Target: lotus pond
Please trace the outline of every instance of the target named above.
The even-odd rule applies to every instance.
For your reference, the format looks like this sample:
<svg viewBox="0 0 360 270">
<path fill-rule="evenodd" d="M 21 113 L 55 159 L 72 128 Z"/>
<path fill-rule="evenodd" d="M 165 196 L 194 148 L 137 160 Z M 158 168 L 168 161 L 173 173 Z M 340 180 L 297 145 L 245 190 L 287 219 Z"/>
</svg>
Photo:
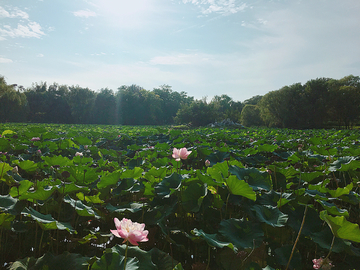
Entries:
<svg viewBox="0 0 360 270">
<path fill-rule="evenodd" d="M 360 132 L 356 130 L 227 129 L 212 128 L 178 129 L 169 127 L 30 124 L 1 124 L 0 130 L 0 265 L 5 269 L 154 269 L 165 270 L 182 269 L 205 270 L 226 269 L 357 269 L 360 264 L 360 199 L 359 195 L 360 173 Z M 145 225 L 148 235 L 137 247 L 110 232 L 115 229 L 114 218 L 119 220 L 126 219 Z M 174 148 L 186 148 L 187 154 L 176 159 L 172 156 Z"/>
</svg>

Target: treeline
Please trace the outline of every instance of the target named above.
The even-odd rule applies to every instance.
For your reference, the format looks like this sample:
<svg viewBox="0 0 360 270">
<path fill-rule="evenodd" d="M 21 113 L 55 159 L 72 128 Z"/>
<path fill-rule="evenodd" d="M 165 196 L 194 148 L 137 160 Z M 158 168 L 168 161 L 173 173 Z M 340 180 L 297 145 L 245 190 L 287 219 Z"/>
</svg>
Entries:
<svg viewBox="0 0 360 270">
<path fill-rule="evenodd" d="M 0 122 L 26 122 L 49 123 L 88 124 L 154 125 L 189 124 L 196 126 L 204 125 L 226 119 L 241 123 L 246 126 L 259 126 L 297 128 L 317 128 L 336 127 L 349 128 L 359 123 L 360 113 L 360 77 L 351 75 L 338 80 L 327 78 L 319 78 L 311 80 L 304 84 L 298 83 L 270 92 L 263 96 L 255 96 L 243 102 L 235 101 L 227 95 L 216 96 L 208 102 L 206 98 L 196 100 L 185 92 L 177 92 L 172 90 L 171 86 L 164 85 L 149 91 L 135 85 L 119 87 L 116 92 L 106 88 L 96 91 L 78 86 L 59 85 L 55 83 L 48 86 L 46 82 L 37 83 L 26 89 L 20 86 L 7 84 L 4 78 L 0 76 Z"/>
<path fill-rule="evenodd" d="M 48 86 L 46 82 L 38 84 L 26 89 L 13 85 L 7 85 L 3 77 L 0 77 L 0 122 L 25 122 L 48 123 L 89 124 L 112 124 L 135 125 L 160 125 L 173 124 L 174 118 L 180 107 L 193 102 L 193 98 L 188 96 L 184 91 L 180 93 L 173 91 L 170 86 L 164 85 L 151 91 L 146 90 L 136 85 L 126 86 L 120 86 L 116 92 L 112 90 L 105 88 L 97 92 L 89 89 L 76 86 L 59 85 L 55 83 Z"/>
</svg>

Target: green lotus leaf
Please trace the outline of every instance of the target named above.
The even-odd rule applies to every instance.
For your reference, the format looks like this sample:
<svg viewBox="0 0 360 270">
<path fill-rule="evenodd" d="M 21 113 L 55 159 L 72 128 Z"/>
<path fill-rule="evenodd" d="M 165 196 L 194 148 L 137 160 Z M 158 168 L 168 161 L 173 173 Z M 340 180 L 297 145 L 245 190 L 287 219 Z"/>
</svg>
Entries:
<svg viewBox="0 0 360 270">
<path fill-rule="evenodd" d="M 328 194 L 329 192 L 330 194 L 333 198 L 337 198 L 343 195 L 345 195 L 349 194 L 353 187 L 353 183 L 350 183 L 350 184 L 343 188 L 338 188 L 335 190 L 328 190 Z"/>
<path fill-rule="evenodd" d="M 89 257 L 85 257 L 79 254 L 64 252 L 63 254 L 56 256 L 52 254 L 48 253 L 45 254 L 41 257 L 37 259 L 30 257 L 14 262 L 9 269 L 12 270 L 42 270 L 46 269 L 59 270 L 68 270 L 70 265 L 72 269 L 81 270 L 85 270 L 89 269 L 88 262 L 90 258 Z"/>
<path fill-rule="evenodd" d="M 6 213 L 0 213 L 0 227 L 10 228 L 10 224 L 15 218 L 16 217 L 12 214 Z"/>
<path fill-rule="evenodd" d="M 345 209 L 340 209 L 333 203 L 332 203 L 325 201 L 321 200 L 317 200 L 324 208 L 324 209 L 328 211 L 328 213 L 332 214 L 333 215 L 349 217 L 349 212 Z"/>
<path fill-rule="evenodd" d="M 65 202 L 70 204 L 80 216 L 91 216 L 96 218 L 99 219 L 100 217 L 91 207 L 84 205 L 82 201 L 73 199 L 68 195 L 66 195 L 63 200 Z"/>
<path fill-rule="evenodd" d="M 39 200 L 44 201 L 48 199 L 57 189 L 57 188 L 53 186 L 49 187 L 50 186 L 42 187 L 40 186 L 39 188 L 34 191 L 29 191 L 29 190 L 21 194 L 19 198 L 21 200 Z"/>
<path fill-rule="evenodd" d="M 25 208 L 21 213 L 22 215 L 29 216 L 36 221 L 37 221 L 41 228 L 45 230 L 54 230 L 52 229 L 66 230 L 71 233 L 77 233 L 69 223 L 61 222 L 58 221 L 53 218 L 50 214 L 46 215 L 42 214 L 30 207 L 31 208 Z"/>
<path fill-rule="evenodd" d="M 256 201 L 256 194 L 252 187 L 250 187 L 250 185 L 243 180 L 239 180 L 235 175 L 230 175 L 226 180 L 226 184 L 229 189 L 230 193 L 236 195 L 240 195 L 249 199 Z"/>
<path fill-rule="evenodd" d="M 138 212 L 142 210 L 144 206 L 144 204 L 137 203 L 133 202 L 135 203 L 131 203 L 117 207 L 114 206 L 110 204 L 110 203 L 106 205 L 106 209 L 107 209 L 111 212 L 115 212 L 120 213 L 128 211 L 132 213 L 134 213 Z"/>
<path fill-rule="evenodd" d="M 201 229 L 199 230 L 195 228 L 192 232 L 196 237 L 202 239 L 206 241 L 208 245 L 213 247 L 220 248 L 228 247 L 236 252 L 237 252 L 237 248 L 230 242 L 221 241 L 218 234 L 208 234 L 206 233 L 202 230 Z"/>
<path fill-rule="evenodd" d="M 215 181 L 214 180 L 213 178 L 206 174 L 204 174 L 199 170 L 197 170 L 196 173 L 197 178 L 205 184 L 209 186 L 221 186 L 222 184 Z"/>
<path fill-rule="evenodd" d="M 18 197 L 26 193 L 27 193 L 30 188 L 30 187 L 34 185 L 35 184 L 31 182 L 28 180 L 24 180 L 22 181 L 21 181 L 19 186 L 10 188 L 9 196 L 10 195 L 15 198 L 16 197 Z"/>
<path fill-rule="evenodd" d="M 345 156 L 338 158 L 338 159 L 330 164 L 329 171 L 338 171 L 336 170 L 343 171 L 354 170 L 358 168 L 360 168 L 360 161 L 351 156 Z"/>
<path fill-rule="evenodd" d="M 21 213 L 21 212 L 25 206 L 25 202 L 17 200 L 8 194 L 7 196 L 0 195 L 0 209 L 5 212 L 7 212 L 13 215 L 17 215 Z"/>
<path fill-rule="evenodd" d="M 174 173 L 169 176 L 164 178 L 164 180 L 155 186 L 155 191 L 159 196 L 163 197 L 167 197 L 171 195 L 173 191 L 179 189 L 181 185 L 182 179 L 183 181 L 183 176 L 179 174 L 175 173 Z"/>
<path fill-rule="evenodd" d="M 58 192 L 62 193 L 63 194 L 67 194 L 75 192 L 84 191 L 89 191 L 89 189 L 88 187 L 76 185 L 75 183 L 71 182 L 72 183 L 68 183 L 57 185 Z"/>
<path fill-rule="evenodd" d="M 135 167 L 134 169 L 130 169 L 129 171 L 129 169 L 123 172 L 122 171 L 121 178 L 132 178 L 137 179 L 141 177 L 143 172 L 145 171 L 143 169 L 139 167 Z"/>
<path fill-rule="evenodd" d="M 218 182 L 221 183 L 223 183 L 225 178 L 229 176 L 229 168 L 227 162 L 223 162 L 221 163 L 217 163 L 211 167 L 208 167 L 207 170 L 207 174 L 209 175 Z"/>
<path fill-rule="evenodd" d="M 288 215 L 287 215 L 283 213 L 276 207 L 268 205 L 253 205 L 252 207 L 251 205 L 251 210 L 255 211 L 257 217 L 259 221 L 264 222 L 274 227 L 284 227 L 288 219 Z"/>
<path fill-rule="evenodd" d="M 125 258 L 126 257 L 114 252 L 105 252 L 100 259 L 93 264 L 91 268 L 93 270 L 115 270 L 124 269 Z M 125 270 L 135 270 L 140 269 L 139 266 L 139 260 L 136 258 L 130 258 L 128 257 L 126 262 L 126 266 Z"/>
<path fill-rule="evenodd" d="M 223 236 L 225 240 L 231 242 L 236 248 L 241 249 L 254 248 L 254 244 L 256 247 L 262 240 L 264 236 L 264 233 L 259 223 L 256 223 L 242 219 L 230 219 L 226 220 L 222 220 L 220 224 L 219 233 Z"/>
<path fill-rule="evenodd" d="M 218 163 L 222 163 L 224 160 L 224 159 L 229 157 L 229 153 L 227 152 L 223 152 L 217 151 L 213 153 L 212 153 L 205 158 L 205 160 L 209 160 L 211 165 L 214 165 Z M 226 175 L 223 176 L 226 177 Z M 226 173 L 228 172 L 223 172 Z"/>
<path fill-rule="evenodd" d="M 242 180 L 246 180 L 246 181 L 255 191 L 260 189 L 264 189 L 268 191 L 271 189 L 271 181 L 267 172 L 261 172 L 255 168 L 240 168 L 236 166 L 230 166 L 229 170 L 231 174 L 232 174 L 236 175 L 238 179 Z"/>
<path fill-rule="evenodd" d="M 49 165 L 50 166 L 55 166 L 57 165 L 63 167 L 73 164 L 71 163 L 73 162 L 66 157 L 64 157 L 60 155 L 58 156 L 51 156 L 53 157 L 46 156 L 42 156 L 41 159 L 44 160 L 45 164 Z"/>
<path fill-rule="evenodd" d="M 259 145 L 257 149 L 260 152 L 274 152 L 278 147 L 278 145 L 262 144 L 263 145 Z"/>
<path fill-rule="evenodd" d="M 91 183 L 98 179 L 98 174 L 96 170 L 87 166 L 81 165 L 77 166 L 72 166 L 67 168 L 67 170 L 70 174 L 71 175 L 68 179 L 73 182 L 77 184 L 86 184 Z"/>
<path fill-rule="evenodd" d="M 173 269 L 174 270 L 184 270 L 184 269 L 181 264 L 182 263 L 177 264 Z"/>
<path fill-rule="evenodd" d="M 309 172 L 301 173 L 301 180 L 306 182 L 310 182 L 316 178 L 324 174 L 323 173 L 323 172 L 316 171 L 314 172 Z"/>
<path fill-rule="evenodd" d="M 193 182 L 188 186 L 186 188 L 182 193 L 182 207 L 183 205 L 185 211 L 188 212 L 198 212 L 200 208 L 202 202 L 204 198 L 207 194 L 207 189 L 206 185 L 201 184 Z"/>
<path fill-rule="evenodd" d="M 128 259 L 131 258 L 135 258 L 138 260 L 139 264 L 139 269 L 146 269 L 153 270 L 157 269 L 151 258 L 151 252 L 142 250 L 137 246 L 129 246 L 128 249 L 127 253 Z M 115 246 L 111 248 L 111 251 L 118 254 L 122 256 L 126 254 L 125 253 L 126 245 L 115 245 Z"/>
<path fill-rule="evenodd" d="M 325 226 L 321 231 L 311 233 L 310 236 L 314 242 L 318 244 L 321 247 L 325 249 L 330 250 L 333 238 L 333 234 L 329 226 Z M 350 241 L 335 237 L 334 242 L 331 250 L 336 253 L 340 253 L 347 249 L 351 247 L 351 243 Z"/>
<path fill-rule="evenodd" d="M 88 138 L 83 136 L 78 136 L 73 139 L 79 144 L 82 145 L 91 145 L 92 143 L 91 139 Z"/>
<path fill-rule="evenodd" d="M 4 137 L 0 137 L 0 151 L 3 152 L 8 151 L 10 148 L 10 142 L 5 138 Z"/>
<path fill-rule="evenodd" d="M 17 165 L 22 169 L 28 172 L 34 172 L 38 167 L 37 163 L 34 162 L 30 160 L 26 160 L 22 161 L 15 160 L 14 163 L 15 164 Z"/>
<path fill-rule="evenodd" d="M 329 226 L 330 227 L 333 234 L 337 237 L 348 240 L 360 243 L 360 232 L 359 225 L 357 224 L 352 223 L 346 220 L 347 219 L 343 216 L 337 216 L 335 217 L 328 215 L 326 210 L 320 212 L 320 218 L 325 221 L 326 221 Z"/>
<path fill-rule="evenodd" d="M 101 189 L 102 188 L 104 188 L 110 185 L 114 185 L 118 183 L 120 180 L 121 173 L 120 171 L 117 171 L 101 176 L 100 180 L 97 184 L 97 187 Z"/>
<path fill-rule="evenodd" d="M 281 247 L 276 249 L 275 248 L 276 261 L 280 264 L 285 266 L 287 265 L 290 258 L 290 255 L 292 251 L 293 246 L 291 245 L 285 245 Z M 301 261 L 301 255 L 298 249 L 295 249 L 295 252 L 294 252 L 291 260 L 289 265 L 289 269 L 299 270 L 304 268 L 303 267 Z"/>
</svg>

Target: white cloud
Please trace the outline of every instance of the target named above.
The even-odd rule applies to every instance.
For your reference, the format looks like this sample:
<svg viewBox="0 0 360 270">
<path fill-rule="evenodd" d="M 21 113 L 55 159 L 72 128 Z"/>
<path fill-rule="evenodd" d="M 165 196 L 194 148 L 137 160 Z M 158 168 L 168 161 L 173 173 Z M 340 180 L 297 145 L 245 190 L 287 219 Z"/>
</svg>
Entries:
<svg viewBox="0 0 360 270">
<path fill-rule="evenodd" d="M 42 30 L 41 26 L 37 22 L 33 22 L 29 20 L 29 16 L 26 12 L 21 10 L 18 8 L 9 8 L 9 11 L 5 10 L 4 8 L 0 6 L 0 18 L 20 19 L 20 24 L 19 22 L 16 28 L 11 26 L 7 24 L 3 25 L 0 29 L 0 40 L 5 40 L 7 36 L 12 38 L 19 37 L 24 37 L 28 38 L 32 37 L 39 38 L 46 34 Z"/>
<path fill-rule="evenodd" d="M 81 10 L 73 12 L 73 15 L 77 17 L 81 17 L 85 18 L 94 17 L 98 15 L 93 11 L 91 11 L 87 9 L 88 10 Z"/>
<path fill-rule="evenodd" d="M 90 55 L 95 56 L 103 56 L 107 54 L 103 52 L 99 52 L 101 53 L 93 53 Z"/>
<path fill-rule="evenodd" d="M 37 57 L 41 58 L 44 57 L 44 54 L 39 53 L 38 55 L 37 53 Z"/>
<path fill-rule="evenodd" d="M 9 12 L 10 11 L 5 10 L 4 8 L 0 6 L 0 19 L 1 17 L 8 18 L 19 18 L 17 17 L 28 20 L 29 19 L 29 15 L 25 12 L 17 8 L 15 8 Z"/>
<path fill-rule="evenodd" d="M 0 63 L 6 63 L 4 64 L 9 63 L 13 63 L 13 60 L 6 58 L 0 57 Z"/>
<path fill-rule="evenodd" d="M 213 13 L 224 15 L 228 15 L 237 13 L 241 11 L 244 11 L 249 6 L 247 4 L 237 0 L 183 0 L 181 1 L 185 4 L 190 3 L 195 5 L 200 8 L 202 14 L 207 15 Z"/>
<path fill-rule="evenodd" d="M 46 34 L 41 30 L 41 26 L 38 23 L 34 22 L 30 22 L 25 25 L 21 24 L 18 24 L 17 28 L 12 28 L 12 27 L 8 25 L 4 25 L 3 28 L 0 28 L 0 36 L 4 38 L 9 37 L 13 38 L 18 37 L 29 38 L 33 37 L 35 38 L 39 38 Z"/>
<path fill-rule="evenodd" d="M 154 21 L 157 25 L 159 22 L 159 17 L 163 18 L 167 15 L 162 9 L 163 7 L 155 0 L 133 0 L 129 1 L 109 0 L 93 0 L 87 3 L 92 6 L 97 8 L 96 12 L 98 16 L 103 18 L 113 27 L 123 29 L 143 29 L 143 27 L 150 27 L 149 25 Z"/>
</svg>

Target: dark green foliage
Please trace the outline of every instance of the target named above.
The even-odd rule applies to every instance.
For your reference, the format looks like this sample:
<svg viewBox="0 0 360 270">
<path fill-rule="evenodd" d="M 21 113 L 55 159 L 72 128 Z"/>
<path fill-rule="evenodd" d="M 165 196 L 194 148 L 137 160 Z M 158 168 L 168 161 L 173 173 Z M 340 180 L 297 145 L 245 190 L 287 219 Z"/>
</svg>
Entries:
<svg viewBox="0 0 360 270">
<path fill-rule="evenodd" d="M 356 269 L 360 259 L 359 202 L 358 185 L 360 178 L 358 152 L 359 131 L 353 130 L 341 130 L 237 129 L 223 129 L 203 128 L 179 130 L 162 127 L 76 125 L 25 124 L 3 124 L 0 130 L 0 265 L 18 269 L 118 269 L 124 267 L 126 246 L 122 239 L 113 236 L 109 231 L 115 229 L 114 218 L 127 218 L 144 224 L 150 241 L 139 243 L 139 247 L 129 246 L 127 254 L 127 269 L 232 269 L 284 269 L 288 263 L 290 269 L 312 269 L 312 259 L 328 256 L 338 269 Z M 171 156 L 173 147 L 185 147 L 192 152 L 187 159 L 176 162 Z"/>
<path fill-rule="evenodd" d="M 270 92 L 263 97 L 259 103 L 262 118 L 266 125 L 271 127 L 304 128 L 322 128 L 335 126 L 349 128 L 359 121 L 360 111 L 360 78 L 356 76 L 351 75 L 338 80 L 323 78 L 312 79 L 303 85 L 299 83 L 284 87 L 279 90 Z"/>
<path fill-rule="evenodd" d="M 212 103 L 208 104 L 205 98 L 202 100 L 197 100 L 188 105 L 183 106 L 177 113 L 175 120 L 175 122 L 180 124 L 183 123 L 189 123 L 193 126 L 204 126 L 210 123 L 215 122 L 216 118 L 216 112 Z"/>
<path fill-rule="evenodd" d="M 16 85 L 7 85 L 6 81 L 5 81 L 4 77 L 0 76 L 0 122 L 18 122 L 26 120 L 25 114 L 26 114 L 28 108 L 27 107 L 26 97 L 24 93 L 20 92 L 21 88 L 16 91 Z"/>
<path fill-rule="evenodd" d="M 241 124 L 243 124 L 245 126 L 261 126 L 264 124 L 262 119 L 260 115 L 260 111 L 258 106 L 256 105 L 254 105 L 246 104 L 242 110 L 241 113 Z"/>
<path fill-rule="evenodd" d="M 260 126 L 294 128 L 301 129 L 339 127 L 351 128 L 360 122 L 360 80 L 358 76 L 349 75 L 339 80 L 324 78 L 311 79 L 303 85 L 298 83 L 270 92 L 263 96 L 257 95 L 243 102 L 235 101 L 226 94 L 215 95 L 209 103 L 205 98 L 198 100 L 188 96 L 186 92 L 176 92 L 168 85 L 163 85 L 150 91 L 136 85 L 122 86 L 115 91 L 105 88 L 96 91 L 78 86 L 59 85 L 55 83 L 48 86 L 46 82 L 36 83 L 28 89 L 15 85 L 7 85 L 3 77 L 0 77 L 0 122 L 21 122 L 89 124 L 97 124 L 110 125 L 114 124 L 129 125 L 160 125 L 185 124 L 189 126 L 205 126 L 211 123 L 222 125 L 214 125 L 223 127 L 224 120 L 235 125 L 240 122 L 246 126 Z"/>
</svg>

